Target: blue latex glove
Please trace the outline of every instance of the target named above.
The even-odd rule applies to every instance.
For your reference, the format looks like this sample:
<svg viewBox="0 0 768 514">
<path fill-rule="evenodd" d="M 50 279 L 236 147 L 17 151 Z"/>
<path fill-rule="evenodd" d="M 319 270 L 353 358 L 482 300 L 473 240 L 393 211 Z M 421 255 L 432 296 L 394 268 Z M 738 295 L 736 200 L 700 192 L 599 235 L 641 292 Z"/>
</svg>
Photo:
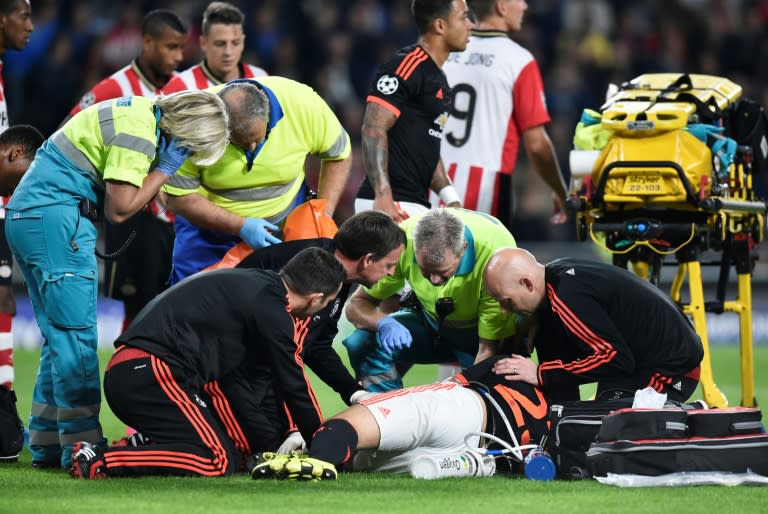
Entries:
<svg viewBox="0 0 768 514">
<path fill-rule="evenodd" d="M 160 171 L 168 176 L 174 175 L 183 163 L 193 152 L 185 147 L 178 146 L 178 140 L 173 136 L 168 142 L 165 136 L 161 136 L 158 151 L 158 162 L 154 169 Z"/>
<path fill-rule="evenodd" d="M 279 238 L 275 237 L 270 231 L 278 231 L 279 227 L 261 218 L 246 218 L 245 223 L 239 233 L 241 239 L 253 248 L 259 248 L 283 242 Z"/>
<path fill-rule="evenodd" d="M 590 109 L 584 109 L 581 116 L 580 121 L 584 126 L 589 126 L 597 124 L 601 122 L 602 115 L 598 112 L 594 110 Z"/>
<path fill-rule="evenodd" d="M 717 135 L 721 134 L 724 130 L 724 128 L 709 124 L 699 123 L 697 124 L 690 124 L 685 127 L 685 131 L 686 130 L 697 138 L 704 143 L 708 144 L 708 135 Z"/>
<path fill-rule="evenodd" d="M 728 177 L 729 167 L 733 163 L 737 149 L 737 142 L 731 138 L 723 136 L 724 128 L 715 125 L 699 123 L 700 124 L 690 124 L 685 128 L 694 136 L 709 146 L 713 156 L 719 160 L 718 175 L 722 178 Z"/>
<path fill-rule="evenodd" d="M 378 321 L 376 327 L 382 346 L 391 354 L 395 351 L 410 347 L 412 342 L 412 336 L 406 327 L 390 316 L 386 316 Z"/>
</svg>

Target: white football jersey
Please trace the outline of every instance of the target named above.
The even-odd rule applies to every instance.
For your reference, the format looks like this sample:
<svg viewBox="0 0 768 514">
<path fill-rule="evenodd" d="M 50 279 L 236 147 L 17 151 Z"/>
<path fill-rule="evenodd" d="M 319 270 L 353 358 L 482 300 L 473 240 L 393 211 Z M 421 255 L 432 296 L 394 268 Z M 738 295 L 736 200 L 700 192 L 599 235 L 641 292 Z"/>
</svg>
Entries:
<svg viewBox="0 0 768 514">
<path fill-rule="evenodd" d="M 164 86 L 163 91 L 167 94 L 183 90 L 200 90 L 215 86 L 222 83 L 211 73 L 204 61 L 181 72 Z M 241 64 L 241 78 L 254 78 L 268 76 L 267 72 L 261 68 L 250 64 Z"/>
<path fill-rule="evenodd" d="M 443 67 L 452 91 L 453 105 L 451 114 L 445 128 L 441 149 L 441 156 L 446 169 L 462 199 L 465 208 L 495 214 L 495 200 L 498 189 L 497 173 L 511 174 L 514 169 L 522 133 L 526 130 L 549 122 L 540 72 L 532 54 L 502 32 L 474 30 L 466 51 L 451 54 Z M 433 193 L 433 205 L 437 199 Z"/>
</svg>

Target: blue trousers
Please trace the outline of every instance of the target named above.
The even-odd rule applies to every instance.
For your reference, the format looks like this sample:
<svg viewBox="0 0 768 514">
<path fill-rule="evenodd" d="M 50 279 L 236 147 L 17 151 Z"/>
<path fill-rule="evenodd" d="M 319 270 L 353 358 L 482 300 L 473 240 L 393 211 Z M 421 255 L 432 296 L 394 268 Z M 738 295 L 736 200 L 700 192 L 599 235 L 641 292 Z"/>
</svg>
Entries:
<svg viewBox="0 0 768 514">
<path fill-rule="evenodd" d="M 176 215 L 174 224 L 175 236 L 172 260 L 172 266 L 169 283 L 173 285 L 190 276 L 220 261 L 231 248 L 241 241 L 239 236 L 199 227 L 180 215 Z M 294 209 L 307 199 L 309 191 L 308 187 L 305 183 L 298 193 L 290 210 Z M 281 225 L 285 218 L 272 221 L 276 224 Z"/>
<path fill-rule="evenodd" d="M 457 361 L 463 369 L 472 365 L 478 350 L 479 340 L 476 327 L 468 329 L 444 328 L 439 331 L 439 343 L 436 344 L 437 329 L 420 311 L 402 310 L 390 315 L 408 329 L 413 339 L 411 346 L 392 353 L 383 348 L 376 332 L 358 328 L 342 342 L 347 349 L 352 367 L 366 390 L 373 392 L 380 392 L 403 388 L 402 376 L 412 364 L 428 364 Z"/>
<path fill-rule="evenodd" d="M 101 444 L 104 440 L 98 418 L 101 396 L 97 350 L 96 308 L 98 279 L 95 251 L 96 230 L 92 222 L 80 216 L 77 205 L 53 205 L 22 211 L 10 211 L 6 223 L 6 237 L 25 278 L 38 325 L 44 338 L 30 417 L 30 448 L 34 462 L 49 466 L 61 465 L 67 469 L 71 464 L 72 445 L 79 441 Z"/>
<path fill-rule="evenodd" d="M 238 236 L 203 228 L 195 225 L 182 216 L 177 215 L 174 222 L 175 236 L 172 259 L 172 268 L 169 283 L 173 285 L 209 266 L 216 263 L 223 258 L 224 254 L 241 240 Z"/>
</svg>

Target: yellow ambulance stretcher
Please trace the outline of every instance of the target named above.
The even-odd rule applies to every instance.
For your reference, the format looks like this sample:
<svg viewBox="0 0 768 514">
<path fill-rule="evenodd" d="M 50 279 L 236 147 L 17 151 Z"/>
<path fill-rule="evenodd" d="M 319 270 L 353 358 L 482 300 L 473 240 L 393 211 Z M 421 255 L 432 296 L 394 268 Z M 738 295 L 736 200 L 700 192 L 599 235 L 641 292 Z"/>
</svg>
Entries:
<svg viewBox="0 0 768 514">
<path fill-rule="evenodd" d="M 714 382 L 705 313 L 733 312 L 739 315 L 742 406 L 756 405 L 752 345 L 752 305 L 751 278 L 758 245 L 763 237 L 767 203 L 757 198 L 753 185 L 753 161 L 758 152 L 768 152 L 757 143 L 734 140 L 735 124 L 756 113 L 741 108 L 741 86 L 717 76 L 662 73 L 642 75 L 623 85 L 601 108 L 597 121 L 581 133 L 581 148 L 572 153 L 572 175 L 568 207 L 574 211 L 579 240 L 590 238 L 609 252 L 614 264 L 627 267 L 658 285 L 662 266 L 672 264 L 678 268 L 669 293 L 691 318 L 705 350 L 701 368 L 701 384 L 704 400 L 712 407 L 725 407 L 729 402 Z M 720 268 L 716 299 L 705 302 L 701 264 L 717 264 Z M 725 300 L 731 265 L 737 270 L 737 298 Z M 688 298 L 680 293 L 687 277 Z"/>
</svg>

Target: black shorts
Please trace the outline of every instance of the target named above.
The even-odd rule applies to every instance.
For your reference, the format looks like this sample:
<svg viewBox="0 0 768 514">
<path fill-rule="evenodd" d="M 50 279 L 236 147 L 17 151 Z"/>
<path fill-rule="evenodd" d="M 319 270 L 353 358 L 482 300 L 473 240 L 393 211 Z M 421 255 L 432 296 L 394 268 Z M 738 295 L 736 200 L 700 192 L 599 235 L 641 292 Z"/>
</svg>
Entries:
<svg viewBox="0 0 768 514">
<path fill-rule="evenodd" d="M 110 453 L 116 454 L 115 463 L 109 465 L 110 473 L 117 476 L 164 475 L 221 476 L 230 475 L 241 468 L 241 452 L 230 434 L 242 433 L 240 428 L 231 421 L 231 412 L 226 398 L 215 387 L 215 380 L 202 388 L 192 385 L 204 381 L 188 370 L 168 363 L 138 348 L 122 347 L 111 358 L 104 376 L 103 386 L 107 403 L 119 420 L 136 429 L 155 443 L 134 447 L 113 447 L 106 450 L 108 460 Z M 206 402 L 201 398 L 204 390 L 209 390 L 215 401 Z M 227 419 L 229 424 L 222 423 L 221 419 Z M 245 451 L 244 441 L 239 440 Z"/>
<path fill-rule="evenodd" d="M 229 374 L 220 381 L 221 390 L 228 400 L 236 420 L 246 438 L 251 452 L 256 453 L 266 451 L 274 451 L 283 441 L 289 428 L 289 423 L 283 402 L 279 398 L 274 390 L 275 378 L 273 373 L 266 367 L 243 367 Z"/>
<path fill-rule="evenodd" d="M 158 219 L 150 212 L 141 211 L 127 221 L 118 225 L 106 224 L 105 237 L 106 254 L 117 251 L 129 237 L 132 231 L 136 232 L 135 238 L 124 252 L 115 259 L 105 261 L 104 295 L 111 298 L 145 304 L 167 288 L 171 267 L 171 260 L 174 238 L 173 225 Z"/>
<path fill-rule="evenodd" d="M 12 284 L 13 256 L 5 236 L 5 217 L 0 220 L 0 286 L 11 286 Z"/>
</svg>

